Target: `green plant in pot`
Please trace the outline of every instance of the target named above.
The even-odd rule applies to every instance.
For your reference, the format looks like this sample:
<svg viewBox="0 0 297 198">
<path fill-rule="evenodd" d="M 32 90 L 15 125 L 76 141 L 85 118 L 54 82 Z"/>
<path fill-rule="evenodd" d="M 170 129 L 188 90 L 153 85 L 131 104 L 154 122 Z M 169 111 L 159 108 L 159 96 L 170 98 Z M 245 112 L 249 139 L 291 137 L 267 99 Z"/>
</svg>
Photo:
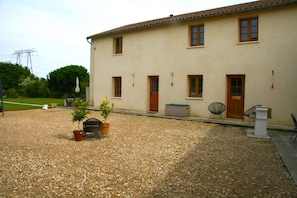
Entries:
<svg viewBox="0 0 297 198">
<path fill-rule="evenodd" d="M 76 100 L 74 104 L 75 106 L 75 108 L 72 114 L 72 122 L 77 122 L 78 124 L 78 129 L 73 131 L 75 140 L 77 141 L 81 141 L 83 139 L 84 131 L 80 128 L 80 124 L 87 116 L 90 112 L 88 109 L 89 103 L 87 101 L 80 99 L 81 100 Z"/>
<path fill-rule="evenodd" d="M 102 101 L 100 106 L 99 109 L 101 112 L 101 116 L 103 117 L 102 122 L 103 122 L 102 127 L 102 134 L 103 136 L 107 136 L 109 132 L 110 123 L 108 123 L 106 122 L 108 117 L 111 112 L 113 112 L 114 104 L 109 102 L 111 101 L 106 97 L 104 97 L 106 98 Z"/>
</svg>

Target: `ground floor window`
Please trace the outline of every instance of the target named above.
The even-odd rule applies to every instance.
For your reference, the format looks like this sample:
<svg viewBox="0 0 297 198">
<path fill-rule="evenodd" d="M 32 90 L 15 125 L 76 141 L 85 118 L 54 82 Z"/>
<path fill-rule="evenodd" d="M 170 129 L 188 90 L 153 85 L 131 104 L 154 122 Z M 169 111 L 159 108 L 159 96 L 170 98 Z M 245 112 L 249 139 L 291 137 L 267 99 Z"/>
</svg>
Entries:
<svg viewBox="0 0 297 198">
<path fill-rule="evenodd" d="M 120 77 L 113 77 L 114 91 L 114 97 L 121 97 L 122 89 L 121 87 L 122 83 L 122 78 Z"/>
<path fill-rule="evenodd" d="M 189 92 L 188 96 L 191 97 L 202 97 L 203 91 L 203 75 L 188 75 L 189 87 Z"/>
</svg>

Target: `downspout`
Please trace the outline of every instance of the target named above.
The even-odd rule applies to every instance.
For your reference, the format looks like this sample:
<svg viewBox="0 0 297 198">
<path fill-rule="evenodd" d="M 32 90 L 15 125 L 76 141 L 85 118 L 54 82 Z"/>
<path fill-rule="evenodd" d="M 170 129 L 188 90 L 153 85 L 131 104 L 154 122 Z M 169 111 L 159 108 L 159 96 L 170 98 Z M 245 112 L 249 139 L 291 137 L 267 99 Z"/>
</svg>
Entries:
<svg viewBox="0 0 297 198">
<path fill-rule="evenodd" d="M 88 43 L 92 46 L 92 43 L 88 40 L 91 38 L 87 37 L 86 39 Z"/>
<path fill-rule="evenodd" d="M 92 47 L 93 46 L 91 42 L 88 40 L 91 38 L 87 37 L 87 39 L 86 37 L 87 41 L 91 46 Z"/>
<path fill-rule="evenodd" d="M 87 41 L 91 46 L 92 47 L 93 47 L 92 43 L 88 40 L 91 38 L 87 37 L 86 39 Z M 94 49 L 95 50 L 96 50 L 95 46 Z"/>
<path fill-rule="evenodd" d="M 90 40 L 89 42 L 89 37 L 86 38 L 86 39 L 89 44 L 91 44 Z"/>
<path fill-rule="evenodd" d="M 94 59 L 93 55 L 94 57 L 93 51 L 92 49 L 96 50 L 96 49 L 89 40 L 91 38 L 87 37 L 86 39 L 88 43 L 89 43 L 91 47 L 90 54 L 90 73 L 89 86 L 88 91 L 89 89 L 89 98 L 88 98 L 90 105 L 95 105 L 93 104 L 94 100 L 94 96 L 93 93 L 92 89 L 93 91 L 94 77 L 91 75 L 94 75 L 92 69 L 93 71 L 92 67 L 93 69 L 94 60 L 92 59 Z"/>
</svg>

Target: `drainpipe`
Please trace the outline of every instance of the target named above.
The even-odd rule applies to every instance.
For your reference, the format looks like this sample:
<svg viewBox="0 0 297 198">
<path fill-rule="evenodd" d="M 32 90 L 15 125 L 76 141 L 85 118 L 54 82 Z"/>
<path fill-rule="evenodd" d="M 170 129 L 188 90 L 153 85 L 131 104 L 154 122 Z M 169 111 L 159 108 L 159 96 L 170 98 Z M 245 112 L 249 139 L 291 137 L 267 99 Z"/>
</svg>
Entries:
<svg viewBox="0 0 297 198">
<path fill-rule="evenodd" d="M 89 44 L 91 44 L 91 41 L 90 43 L 88 36 L 86 39 Z"/>
<path fill-rule="evenodd" d="M 87 37 L 86 39 L 89 44 L 90 44 L 92 50 L 92 43 L 88 40 L 91 39 Z"/>
<path fill-rule="evenodd" d="M 87 37 L 86 39 L 87 41 L 91 46 L 92 47 L 93 47 L 92 43 L 88 40 L 91 38 Z M 96 50 L 95 46 L 94 49 L 95 50 Z"/>
<path fill-rule="evenodd" d="M 92 62 L 94 62 L 93 58 L 94 60 L 94 55 L 92 49 L 92 47 L 95 51 L 96 49 L 89 40 L 90 38 L 87 37 L 86 39 L 88 43 L 89 43 L 91 47 L 90 54 L 90 73 L 92 72 L 91 69 L 92 71 L 92 66 L 94 63 Z M 94 79 L 93 79 L 90 74 L 90 79 L 89 92 L 89 101 L 91 105 L 95 105 L 93 103 L 94 101 L 94 97 L 92 93 L 91 95 L 92 90 L 90 89 L 93 87 L 93 83 Z"/>
</svg>

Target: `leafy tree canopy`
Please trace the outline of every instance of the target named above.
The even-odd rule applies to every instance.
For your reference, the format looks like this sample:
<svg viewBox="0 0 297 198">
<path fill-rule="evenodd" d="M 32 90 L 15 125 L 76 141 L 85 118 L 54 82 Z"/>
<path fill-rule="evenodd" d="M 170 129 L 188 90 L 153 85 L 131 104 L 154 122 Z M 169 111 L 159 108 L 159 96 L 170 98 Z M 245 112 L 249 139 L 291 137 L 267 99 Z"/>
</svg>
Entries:
<svg viewBox="0 0 297 198">
<path fill-rule="evenodd" d="M 37 97 L 41 98 L 50 97 L 50 92 L 48 88 L 47 81 L 43 78 L 39 78 L 31 74 L 31 75 L 24 79 L 22 81 L 19 85 L 20 90 L 19 91 L 19 92 L 22 96 L 34 98 L 34 97 L 37 98 Z"/>
<path fill-rule="evenodd" d="M 89 86 L 89 74 L 86 68 L 82 66 L 74 65 L 70 65 L 55 70 L 49 73 L 47 77 L 48 85 L 49 89 L 53 92 L 56 92 L 57 95 L 67 97 L 67 96 L 71 96 L 72 97 L 78 95 L 75 93 L 76 81 L 77 76 L 79 78 L 80 90 L 80 95 L 85 93 L 85 87 Z"/>
<path fill-rule="evenodd" d="M 29 69 L 26 67 L 22 67 L 21 65 L 8 63 L 2 62 L 0 62 L 0 79 L 2 79 L 3 87 L 4 90 L 13 89 L 18 89 L 19 83 L 21 83 L 23 79 L 27 78 L 31 74 Z"/>
</svg>

